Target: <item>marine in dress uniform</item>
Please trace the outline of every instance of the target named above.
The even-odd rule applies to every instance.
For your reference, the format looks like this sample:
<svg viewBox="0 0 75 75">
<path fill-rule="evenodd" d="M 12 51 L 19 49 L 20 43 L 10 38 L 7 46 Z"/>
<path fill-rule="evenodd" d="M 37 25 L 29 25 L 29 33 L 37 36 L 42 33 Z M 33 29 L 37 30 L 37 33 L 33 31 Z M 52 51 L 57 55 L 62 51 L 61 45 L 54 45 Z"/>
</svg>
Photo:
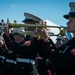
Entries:
<svg viewBox="0 0 75 75">
<path fill-rule="evenodd" d="M 37 70 L 38 74 L 41 75 L 47 75 L 47 70 L 49 70 L 51 69 L 48 69 L 48 65 L 47 67 L 48 63 L 48 58 L 47 60 L 45 52 L 46 48 L 44 48 L 45 46 L 46 41 L 45 43 L 44 40 L 39 40 L 38 43 L 36 42 L 38 46 L 37 45 L 38 48 L 37 49 L 38 53 L 36 59 L 35 58 L 35 63 Z M 28 13 L 24 13 L 25 17 L 26 17 L 24 21 L 23 22 L 27 24 L 33 24 L 37 23 L 41 25 L 43 25 L 43 23 L 42 19 L 39 18 L 35 16 L 34 18 L 34 15 L 32 15 Z M 38 21 L 36 20 L 39 19 Z M 30 28 L 29 30 L 31 30 Z M 39 44 L 40 42 L 40 46 Z M 41 42 L 42 42 L 42 43 L 41 44 Z"/>
<path fill-rule="evenodd" d="M 18 51 L 17 53 L 15 49 L 17 49 L 12 47 L 14 46 L 10 43 L 14 40 L 16 41 L 16 43 L 20 41 L 20 39 L 18 40 L 15 39 L 19 37 L 18 35 L 21 35 L 17 33 L 13 33 L 15 34 L 10 34 L 11 39 L 5 34 L 3 34 L 4 39 L 6 44 L 8 48 L 7 52 L 6 59 L 3 69 L 4 73 L 3 71 L 3 75 L 14 75 L 15 66 L 17 62 L 16 60 L 18 53 Z M 22 38 L 21 37 L 21 39 L 22 39 Z"/>
<path fill-rule="evenodd" d="M 3 37 L 7 46 L 7 50 L 6 48 L 7 51 L 6 58 L 3 68 L 3 75 L 14 75 L 14 71 L 16 62 L 16 58 L 17 56 L 10 48 L 10 42 L 9 42 L 11 39 L 8 41 L 8 36 L 7 38 L 5 34 L 3 34 Z M 12 42 L 12 41 L 11 40 L 11 42 Z M 8 45 L 9 45 L 9 46 L 8 47 Z"/>
<path fill-rule="evenodd" d="M 48 53 L 47 51 L 47 56 L 49 60 L 50 58 L 51 66 L 50 67 L 54 68 L 51 70 L 55 71 L 56 74 L 54 75 L 75 75 L 75 37 L 74 38 L 73 36 L 69 41 L 64 44 L 59 48 L 59 52 L 56 52 L 52 54 L 48 51 L 52 50 L 53 48 L 50 47 L 51 44 L 53 46 L 52 42 L 50 45 L 47 46 L 51 49 L 49 50 L 47 48 Z M 70 9 L 70 10 L 69 14 L 65 15 L 64 14 L 64 18 L 68 19 L 69 21 L 67 23 L 68 27 L 67 30 L 68 32 L 72 32 L 74 36 L 75 36 L 75 2 L 71 2 L 69 3 Z M 56 48 L 53 50 L 57 51 L 57 48 Z"/>
</svg>

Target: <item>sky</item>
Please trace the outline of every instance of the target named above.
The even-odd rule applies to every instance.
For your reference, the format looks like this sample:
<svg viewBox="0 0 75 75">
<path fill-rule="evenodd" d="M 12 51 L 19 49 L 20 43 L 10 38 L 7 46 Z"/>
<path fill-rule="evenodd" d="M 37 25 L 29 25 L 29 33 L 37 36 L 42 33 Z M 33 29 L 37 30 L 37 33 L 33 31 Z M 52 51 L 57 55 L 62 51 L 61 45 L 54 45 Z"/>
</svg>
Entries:
<svg viewBox="0 0 75 75">
<path fill-rule="evenodd" d="M 24 12 L 27 12 L 35 15 L 39 17 L 43 20 L 46 20 L 47 19 L 55 23 L 56 24 L 61 25 L 59 26 L 64 25 L 65 26 L 67 21 L 64 17 L 63 19 L 63 15 L 68 14 L 70 10 L 69 6 L 69 2 L 75 2 L 75 0 L 0 0 L 0 19 L 4 19 L 5 22 L 7 22 L 7 18 L 9 18 L 10 21 L 14 22 L 14 20 L 17 20 L 18 23 L 23 23 L 21 22 L 25 19 Z"/>
</svg>

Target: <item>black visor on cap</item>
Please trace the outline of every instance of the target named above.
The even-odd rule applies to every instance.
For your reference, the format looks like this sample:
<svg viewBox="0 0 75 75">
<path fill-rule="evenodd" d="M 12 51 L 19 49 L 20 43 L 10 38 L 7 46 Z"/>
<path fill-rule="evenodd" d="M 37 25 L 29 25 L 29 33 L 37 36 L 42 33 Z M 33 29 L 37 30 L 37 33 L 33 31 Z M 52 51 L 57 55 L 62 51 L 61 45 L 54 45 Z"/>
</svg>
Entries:
<svg viewBox="0 0 75 75">
<path fill-rule="evenodd" d="M 21 22 L 31 22 L 32 21 L 37 23 L 39 22 L 32 20 L 34 19 L 26 19 Z"/>
<path fill-rule="evenodd" d="M 29 22 L 34 20 L 31 19 L 26 19 L 21 22 Z"/>
<path fill-rule="evenodd" d="M 75 17 L 75 12 L 70 12 L 69 14 L 62 16 L 67 19 L 70 17 Z"/>
</svg>

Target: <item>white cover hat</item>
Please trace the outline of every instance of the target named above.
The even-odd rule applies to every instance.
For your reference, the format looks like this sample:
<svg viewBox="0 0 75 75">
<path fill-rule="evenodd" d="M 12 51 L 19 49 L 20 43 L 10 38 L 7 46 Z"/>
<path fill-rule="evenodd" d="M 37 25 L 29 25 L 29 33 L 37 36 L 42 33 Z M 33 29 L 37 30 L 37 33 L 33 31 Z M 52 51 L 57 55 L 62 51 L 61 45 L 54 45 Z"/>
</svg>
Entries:
<svg viewBox="0 0 75 75">
<path fill-rule="evenodd" d="M 43 20 L 38 17 L 29 13 L 25 12 L 24 14 L 25 18 L 26 19 L 21 22 L 27 22 L 31 21 L 38 22 L 41 20 Z"/>
</svg>

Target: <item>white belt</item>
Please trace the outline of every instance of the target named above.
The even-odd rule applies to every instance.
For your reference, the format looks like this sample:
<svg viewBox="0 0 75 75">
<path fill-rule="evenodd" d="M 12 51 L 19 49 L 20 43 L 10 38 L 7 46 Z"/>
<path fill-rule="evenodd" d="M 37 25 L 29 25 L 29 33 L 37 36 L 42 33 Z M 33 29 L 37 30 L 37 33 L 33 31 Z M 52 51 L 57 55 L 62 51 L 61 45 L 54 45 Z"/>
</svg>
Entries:
<svg viewBox="0 0 75 75">
<path fill-rule="evenodd" d="M 41 57 L 36 57 L 39 59 L 44 59 Z"/>
<path fill-rule="evenodd" d="M 5 59 L 5 57 L 0 55 L 0 58 Z"/>
<path fill-rule="evenodd" d="M 33 60 L 29 59 L 17 58 L 17 62 L 21 62 L 30 63 L 34 64 L 36 62 Z"/>
<path fill-rule="evenodd" d="M 6 62 L 12 63 L 16 64 L 16 61 L 10 59 L 6 59 Z"/>
</svg>

